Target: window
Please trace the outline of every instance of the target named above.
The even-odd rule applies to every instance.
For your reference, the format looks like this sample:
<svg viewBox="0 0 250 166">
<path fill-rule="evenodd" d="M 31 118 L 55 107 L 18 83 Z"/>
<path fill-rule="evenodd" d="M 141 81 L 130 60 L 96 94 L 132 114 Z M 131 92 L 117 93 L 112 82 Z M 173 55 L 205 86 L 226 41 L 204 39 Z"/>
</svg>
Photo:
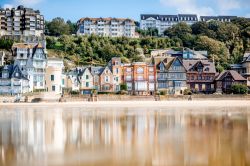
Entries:
<svg viewBox="0 0 250 166">
<path fill-rule="evenodd" d="M 116 68 L 116 72 L 118 75 L 119 71 L 119 70 L 120 69 Z"/>
<path fill-rule="evenodd" d="M 137 80 L 143 80 L 143 76 L 137 76 Z"/>
<path fill-rule="evenodd" d="M 150 67 L 149 70 L 149 72 L 154 72 L 154 68 L 152 67 Z"/>
<path fill-rule="evenodd" d="M 150 75 L 149 78 L 149 80 L 154 80 L 154 75 Z"/>
<path fill-rule="evenodd" d="M 86 87 L 89 87 L 89 82 L 86 82 Z"/>
<path fill-rule="evenodd" d="M 56 87 L 53 85 L 52 87 L 52 91 L 55 91 Z"/>
<path fill-rule="evenodd" d="M 131 68 L 126 68 L 126 70 L 127 72 L 131 72 L 132 71 Z"/>
<path fill-rule="evenodd" d="M 109 76 L 105 76 L 105 82 L 109 82 Z"/>
<path fill-rule="evenodd" d="M 64 85 L 64 79 L 62 79 L 62 85 Z"/>
<path fill-rule="evenodd" d="M 141 67 L 140 67 L 138 68 L 137 69 L 137 73 L 142 74 L 144 71 L 145 70 Z"/>
<path fill-rule="evenodd" d="M 90 79 L 89 78 L 89 75 L 86 75 L 86 80 Z"/>
<path fill-rule="evenodd" d="M 119 77 L 116 77 L 116 81 L 118 82 L 119 81 Z"/>
<path fill-rule="evenodd" d="M 126 81 L 131 81 L 132 80 L 132 76 L 131 75 L 127 75 L 126 77 Z"/>
<path fill-rule="evenodd" d="M 18 77 L 19 77 L 19 73 L 15 73 L 15 76 Z"/>
<path fill-rule="evenodd" d="M 160 71 L 164 71 L 164 66 L 162 62 L 160 65 Z"/>
<path fill-rule="evenodd" d="M 54 81 L 54 75 L 51 75 L 51 81 Z"/>
</svg>

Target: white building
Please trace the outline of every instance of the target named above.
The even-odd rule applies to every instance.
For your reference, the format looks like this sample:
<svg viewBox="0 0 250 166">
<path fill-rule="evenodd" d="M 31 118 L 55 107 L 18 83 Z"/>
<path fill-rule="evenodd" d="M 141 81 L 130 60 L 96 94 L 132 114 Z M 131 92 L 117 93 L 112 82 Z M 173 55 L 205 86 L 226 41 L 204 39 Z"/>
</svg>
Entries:
<svg viewBox="0 0 250 166">
<path fill-rule="evenodd" d="M 62 59 L 54 58 L 48 58 L 47 62 L 47 66 L 46 70 L 45 79 L 46 91 L 49 92 L 53 92 L 57 94 L 62 94 L 62 90 L 64 86 L 64 82 L 63 75 L 64 64 Z"/>
<path fill-rule="evenodd" d="M 238 17 L 236 16 L 200 16 L 200 21 L 206 22 L 213 21 L 228 22 L 230 22 L 234 19 Z"/>
<path fill-rule="evenodd" d="M 5 52 L 4 51 L 0 51 L 0 66 L 4 66 L 5 64 Z"/>
<path fill-rule="evenodd" d="M 45 49 L 40 43 L 38 44 L 14 43 L 12 47 L 13 55 L 14 55 L 15 63 L 16 63 L 20 64 L 20 68 L 25 71 L 26 71 L 28 76 L 29 82 L 29 91 L 32 92 L 35 90 L 45 90 L 45 72 L 47 60 L 47 56 L 45 50 Z"/>
<path fill-rule="evenodd" d="M 20 39 L 27 41 L 28 40 L 33 40 L 27 38 L 34 38 L 43 36 L 44 32 L 45 23 L 43 14 L 41 15 L 39 10 L 34 10 L 30 8 L 26 8 L 22 6 L 18 6 L 17 8 L 11 8 L 13 9 L 5 8 L 7 9 L 0 8 L 0 37 L 5 36 L 3 37 L 8 37 Z"/>
<path fill-rule="evenodd" d="M 134 20 L 129 19 L 113 18 L 82 18 L 77 22 L 78 28 L 77 35 L 89 35 L 93 34 L 101 36 L 117 37 L 121 37 L 123 36 L 133 38 L 137 37 L 135 33 L 135 25 Z"/>
<path fill-rule="evenodd" d="M 150 28 L 154 28 L 158 29 L 158 31 L 159 35 L 163 35 L 164 31 L 167 29 L 180 22 L 184 22 L 188 24 L 189 25 L 191 25 L 197 22 L 198 20 L 198 19 L 197 15 L 193 14 L 186 14 L 170 15 L 166 15 L 148 14 L 142 14 L 141 17 L 140 23 L 140 27 L 142 30 L 146 30 Z"/>
</svg>

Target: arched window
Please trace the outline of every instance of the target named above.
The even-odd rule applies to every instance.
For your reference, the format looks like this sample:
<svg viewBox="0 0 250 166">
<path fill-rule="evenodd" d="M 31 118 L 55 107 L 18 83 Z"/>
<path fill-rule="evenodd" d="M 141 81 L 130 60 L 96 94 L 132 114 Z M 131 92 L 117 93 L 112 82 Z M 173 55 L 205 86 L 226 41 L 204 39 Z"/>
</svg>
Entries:
<svg viewBox="0 0 250 166">
<path fill-rule="evenodd" d="M 137 73 L 143 73 L 144 71 L 145 70 L 141 67 L 140 67 L 138 68 L 137 69 Z"/>
</svg>

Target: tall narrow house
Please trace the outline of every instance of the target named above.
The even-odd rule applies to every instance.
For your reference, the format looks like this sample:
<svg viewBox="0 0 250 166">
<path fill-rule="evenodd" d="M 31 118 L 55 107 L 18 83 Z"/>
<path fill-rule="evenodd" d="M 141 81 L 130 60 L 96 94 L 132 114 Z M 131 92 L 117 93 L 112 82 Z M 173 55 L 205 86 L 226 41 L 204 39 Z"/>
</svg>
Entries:
<svg viewBox="0 0 250 166">
<path fill-rule="evenodd" d="M 169 57 L 165 58 L 161 57 L 163 58 L 157 58 L 154 60 L 155 62 L 157 73 L 157 85 L 158 83 L 157 89 L 161 92 L 168 94 L 177 94 L 175 95 L 183 94 L 184 90 L 187 88 L 186 79 L 186 70 L 181 59 L 177 57 Z"/>
<path fill-rule="evenodd" d="M 45 72 L 47 61 L 47 56 L 45 52 L 45 48 L 40 43 L 36 44 L 18 43 L 14 44 L 13 43 L 12 49 L 14 57 L 16 63 L 20 64 L 21 69 L 27 72 L 29 81 L 29 91 L 31 92 L 37 90 L 45 90 Z"/>
</svg>

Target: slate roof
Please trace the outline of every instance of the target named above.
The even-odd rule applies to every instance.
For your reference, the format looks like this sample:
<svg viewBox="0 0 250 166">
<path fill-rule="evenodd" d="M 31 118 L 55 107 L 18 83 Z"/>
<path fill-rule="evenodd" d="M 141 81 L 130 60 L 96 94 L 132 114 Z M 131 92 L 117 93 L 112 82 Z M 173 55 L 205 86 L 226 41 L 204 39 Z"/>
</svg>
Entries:
<svg viewBox="0 0 250 166">
<path fill-rule="evenodd" d="M 183 62 L 183 64 L 187 71 L 188 71 L 196 65 L 200 63 L 204 66 L 203 71 L 203 72 L 212 73 L 216 73 L 216 69 L 214 63 L 208 60 L 188 60 L 184 59 Z M 210 69 L 207 71 L 205 71 L 206 68 Z"/>
<path fill-rule="evenodd" d="M 0 72 L 1 72 L 1 73 L 5 71 L 5 72 L 7 71 L 9 75 L 8 79 L 15 78 L 19 79 L 23 79 L 28 80 L 27 75 L 27 73 L 22 69 L 21 68 L 19 64 L 13 64 L 9 65 L 6 65 L 2 68 Z M 15 75 L 15 71 L 19 73 L 19 75 L 17 76 Z"/>
<path fill-rule="evenodd" d="M 224 79 L 228 74 L 232 74 L 231 75 L 235 81 L 245 81 L 247 80 L 243 77 L 237 72 L 233 70 L 226 70 L 224 71 L 218 75 L 219 76 L 215 79 L 218 81 L 220 81 Z"/>
<path fill-rule="evenodd" d="M 183 21 L 198 21 L 198 18 L 196 14 L 185 14 L 171 15 L 167 15 L 151 14 L 141 14 L 141 20 L 145 20 L 149 18 L 153 18 L 157 20 L 166 21 L 173 21 L 177 22 L 181 20 L 181 19 L 182 18 L 186 17 L 187 18 L 192 18 L 192 20 L 182 20 Z"/>
</svg>

